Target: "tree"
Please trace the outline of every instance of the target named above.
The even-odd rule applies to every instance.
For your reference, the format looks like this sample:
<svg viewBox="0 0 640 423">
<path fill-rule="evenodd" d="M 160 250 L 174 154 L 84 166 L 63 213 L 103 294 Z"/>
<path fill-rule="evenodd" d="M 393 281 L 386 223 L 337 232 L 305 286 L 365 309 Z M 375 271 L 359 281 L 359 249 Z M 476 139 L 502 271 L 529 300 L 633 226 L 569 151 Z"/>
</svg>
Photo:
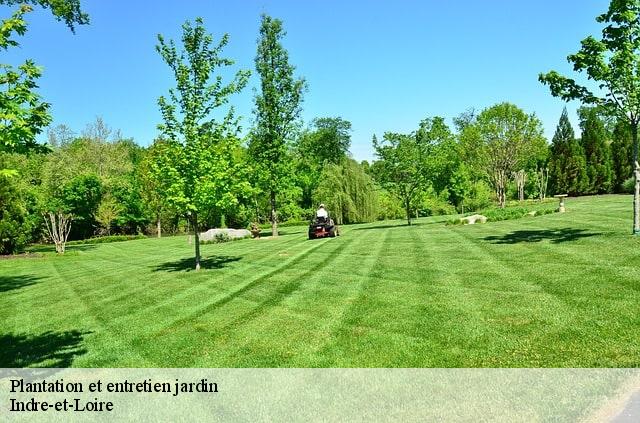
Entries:
<svg viewBox="0 0 640 423">
<path fill-rule="evenodd" d="M 522 169 L 534 158 L 547 148 L 542 133 L 542 124 L 534 114 L 528 115 L 516 106 L 509 103 L 501 103 L 484 110 L 479 114 L 475 123 L 476 131 L 474 144 L 469 145 L 478 164 L 485 173 L 494 188 L 499 206 L 504 207 L 506 203 L 506 185 L 513 172 Z"/>
<path fill-rule="evenodd" d="M 418 144 L 424 148 L 428 148 L 429 154 L 425 169 L 426 175 L 424 177 L 429 179 L 433 188 L 438 195 L 446 191 L 446 196 L 450 198 L 450 184 L 454 176 L 460 165 L 460 156 L 455 139 L 450 129 L 446 124 L 444 118 L 436 116 L 424 119 L 419 123 L 419 128 L 415 134 Z"/>
<path fill-rule="evenodd" d="M 612 172 L 611 156 L 608 141 L 608 135 L 603 122 L 598 115 L 598 111 L 594 108 L 583 108 L 578 111 L 582 122 L 580 123 L 582 132 L 581 143 L 585 153 L 586 167 L 588 178 L 588 186 L 586 192 L 590 194 L 596 194 L 607 193 L 611 191 L 613 177 Z"/>
<path fill-rule="evenodd" d="M 161 239 L 162 233 L 162 213 L 167 207 L 167 201 L 166 190 L 172 181 L 165 176 L 164 169 L 171 168 L 170 156 L 167 153 L 167 144 L 165 140 L 157 139 L 147 150 L 144 157 L 137 169 L 138 177 L 140 181 L 141 189 L 141 194 L 146 205 L 153 215 L 155 219 L 157 237 Z"/>
<path fill-rule="evenodd" d="M 96 214 L 103 197 L 104 191 L 104 187 L 97 175 L 80 175 L 74 178 L 64 185 L 50 194 L 47 203 L 46 212 L 51 212 L 56 213 L 61 212 L 66 215 L 73 215 L 75 223 L 72 234 L 73 238 L 80 239 L 88 238 L 93 235 L 97 227 L 96 218 Z"/>
<path fill-rule="evenodd" d="M 388 132 L 384 134 L 382 142 L 378 142 L 376 137 L 373 138 L 373 146 L 378 160 L 374 164 L 374 170 L 377 180 L 389 191 L 401 200 L 406 214 L 407 224 L 411 226 L 411 211 L 420 197 L 422 190 L 428 185 L 427 172 L 427 164 L 428 150 L 426 145 L 420 143 L 415 135 L 407 135 Z"/>
<path fill-rule="evenodd" d="M 64 254 L 68 237 L 71 229 L 71 223 L 74 216 L 66 214 L 59 209 L 55 212 L 50 211 L 43 215 L 47 234 L 54 243 L 57 254 Z"/>
<path fill-rule="evenodd" d="M 195 243 L 195 269 L 200 270 L 200 251 L 198 214 L 210 207 L 225 207 L 238 201 L 234 193 L 243 188 L 234 177 L 238 167 L 233 153 L 239 144 L 237 135 L 239 131 L 238 121 L 231 106 L 221 121 L 216 120 L 215 114 L 220 107 L 228 103 L 230 95 L 240 92 L 246 84 L 249 76 L 248 71 L 238 71 L 231 82 L 224 86 L 222 74 L 215 74 L 219 69 L 232 65 L 233 61 L 220 55 L 228 42 L 228 35 L 224 35 L 217 45 L 212 46 L 213 37 L 206 32 L 202 18 L 197 18 L 194 25 L 187 21 L 183 26 L 182 42 L 184 50 L 180 52 L 173 41 L 167 41 L 159 34 L 156 49 L 173 72 L 177 88 L 169 90 L 169 98 L 160 97 L 158 102 L 164 123 L 158 126 L 167 141 L 166 152 L 170 160 L 166 161 L 164 171 L 168 180 L 167 198 L 180 210 L 186 213 L 194 231 Z"/>
<path fill-rule="evenodd" d="M 324 203 L 337 224 L 350 223 L 359 223 L 370 222 L 376 219 L 378 212 L 377 195 L 372 178 L 366 174 L 362 166 L 352 159 L 344 158 L 339 164 L 328 163 L 323 169 L 318 186 L 314 193 L 315 203 Z"/>
<path fill-rule="evenodd" d="M 96 211 L 95 216 L 96 221 L 101 225 L 107 235 L 111 235 L 111 230 L 113 222 L 119 217 L 123 210 L 121 205 L 112 195 L 105 195 L 99 205 Z"/>
<path fill-rule="evenodd" d="M 632 155 L 633 142 L 630 128 L 627 120 L 618 120 L 615 125 L 612 135 L 612 141 L 610 147 L 612 158 L 613 182 L 613 187 L 615 192 L 622 192 L 624 182 L 633 176 Z"/>
<path fill-rule="evenodd" d="M 304 131 L 299 138 L 295 146 L 295 182 L 302 190 L 302 207 L 307 208 L 312 207 L 314 192 L 320 183 L 321 173 L 325 164 L 340 164 L 349 154 L 349 148 L 351 141 L 351 123 L 339 117 L 334 118 L 317 118 L 313 120 L 308 130 Z"/>
<path fill-rule="evenodd" d="M 540 74 L 539 79 L 542 83 L 548 85 L 553 96 L 559 97 L 565 100 L 579 100 L 588 105 L 602 106 L 629 123 L 633 142 L 633 159 L 635 174 L 633 233 L 640 236 L 640 164 L 638 164 L 638 127 L 640 120 L 640 23 L 638 17 L 640 13 L 640 0 L 612 0 L 607 11 L 596 18 L 597 22 L 605 24 L 600 41 L 591 35 L 582 41 L 580 50 L 575 54 L 569 55 L 567 59 L 578 73 L 585 72 L 589 80 L 595 81 L 598 91 L 594 91 L 570 78 L 561 75 L 556 71 Z"/>
<path fill-rule="evenodd" d="M 582 147 L 575 137 L 573 129 L 569 120 L 566 108 L 564 108 L 555 132 L 550 149 L 549 170 L 548 178 L 550 179 L 552 192 L 559 194 L 579 195 L 584 192 L 587 186 L 588 182 L 584 152 Z M 541 183 L 544 179 L 544 172 L 541 175 Z"/>
<path fill-rule="evenodd" d="M 261 20 L 260 35 L 255 62 L 261 85 L 260 93 L 255 96 L 255 124 L 249 144 L 250 156 L 255 164 L 259 186 L 268 195 L 271 209 L 272 236 L 278 236 L 277 196 L 291 184 L 292 161 L 290 157 L 290 140 L 300 116 L 302 99 L 305 86 L 304 80 L 293 76 L 294 68 L 289 62 L 288 54 L 281 44 L 281 40 L 286 34 L 280 20 L 263 14 Z"/>
<path fill-rule="evenodd" d="M 36 89 L 38 88 L 37 81 L 41 75 L 41 71 L 32 60 L 27 60 L 16 68 L 7 64 L 0 64 L 0 103 L 2 107 L 0 111 L 0 151 L 21 152 L 42 148 L 36 141 L 36 137 L 52 121 L 49 112 L 50 105 L 42 100 Z M 0 4 L 11 6 L 20 5 L 11 17 L 2 21 L 0 25 L 0 49 L 6 50 L 10 47 L 16 47 L 20 44 L 14 39 L 15 35 L 21 36 L 25 34 L 28 26 L 23 16 L 33 10 L 29 4 L 38 5 L 46 9 L 50 9 L 57 20 L 63 20 L 73 32 L 76 24 L 88 24 L 88 16 L 80 10 L 79 0 L 0 0 Z"/>
<path fill-rule="evenodd" d="M 325 163 L 339 164 L 344 158 L 348 156 L 351 139 L 351 123 L 339 117 L 333 118 L 317 118 L 312 121 L 311 130 L 306 132 L 300 139 L 297 148 L 303 156 L 316 163 L 320 166 Z"/>
<path fill-rule="evenodd" d="M 60 124 L 52 128 L 51 127 L 47 130 L 47 134 L 48 142 L 49 147 L 58 147 L 66 145 L 71 142 L 72 142 L 75 137 L 75 133 L 65 124 Z"/>
</svg>

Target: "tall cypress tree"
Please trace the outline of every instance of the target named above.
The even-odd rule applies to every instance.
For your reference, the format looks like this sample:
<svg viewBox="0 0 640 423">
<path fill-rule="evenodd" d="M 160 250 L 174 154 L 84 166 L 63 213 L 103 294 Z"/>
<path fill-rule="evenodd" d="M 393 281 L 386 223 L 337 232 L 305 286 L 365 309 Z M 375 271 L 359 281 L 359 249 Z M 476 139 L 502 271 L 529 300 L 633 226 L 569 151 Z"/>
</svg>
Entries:
<svg viewBox="0 0 640 423">
<path fill-rule="evenodd" d="M 616 192 L 622 192 L 622 185 L 627 179 L 633 176 L 632 155 L 633 154 L 632 147 L 633 143 L 630 125 L 625 120 L 618 120 L 612 134 L 611 152 L 614 177 L 613 187 Z"/>
<path fill-rule="evenodd" d="M 549 178 L 552 192 L 559 194 L 567 193 L 571 195 L 575 195 L 582 194 L 588 182 L 586 168 L 586 164 L 583 149 L 575 137 L 574 131 L 569 120 L 566 108 L 564 108 L 552 140 L 550 160 L 549 161 Z"/>
<path fill-rule="evenodd" d="M 611 156 L 608 141 L 608 135 L 604 123 L 600 117 L 596 108 L 580 108 L 579 113 L 581 121 L 580 125 L 582 130 L 581 144 L 584 149 L 589 183 L 586 192 L 588 194 L 598 194 L 611 192 L 613 179 Z"/>
<path fill-rule="evenodd" d="M 261 83 L 260 90 L 255 97 L 255 125 L 249 143 L 249 152 L 254 163 L 259 186 L 268 196 L 271 207 L 272 236 L 278 236 L 277 223 L 277 197 L 292 185 L 292 160 L 290 156 L 290 139 L 295 130 L 302 111 L 301 105 L 306 85 L 304 79 L 294 77 L 294 67 L 289 62 L 288 51 L 282 46 L 282 39 L 286 34 L 281 20 L 262 14 L 258 46 L 255 61 L 257 73 Z"/>
</svg>

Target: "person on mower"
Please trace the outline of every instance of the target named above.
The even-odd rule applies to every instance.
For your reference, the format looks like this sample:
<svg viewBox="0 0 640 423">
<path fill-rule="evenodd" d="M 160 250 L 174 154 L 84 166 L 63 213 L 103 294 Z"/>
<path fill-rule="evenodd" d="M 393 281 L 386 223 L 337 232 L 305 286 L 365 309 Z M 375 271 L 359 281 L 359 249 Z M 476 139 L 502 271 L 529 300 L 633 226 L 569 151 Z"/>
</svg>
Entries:
<svg viewBox="0 0 640 423">
<path fill-rule="evenodd" d="M 325 219 L 325 221 L 328 217 L 328 213 L 325 208 L 324 204 L 320 204 L 320 205 L 316 213 L 316 217 L 319 218 Z"/>
</svg>

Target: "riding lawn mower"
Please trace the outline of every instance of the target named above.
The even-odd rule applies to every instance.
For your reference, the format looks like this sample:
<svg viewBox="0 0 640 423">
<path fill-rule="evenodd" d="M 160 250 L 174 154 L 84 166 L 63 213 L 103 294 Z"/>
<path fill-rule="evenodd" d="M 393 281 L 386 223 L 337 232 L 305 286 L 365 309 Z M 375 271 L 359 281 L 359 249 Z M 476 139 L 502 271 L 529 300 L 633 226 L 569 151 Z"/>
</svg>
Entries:
<svg viewBox="0 0 640 423">
<path fill-rule="evenodd" d="M 338 226 L 334 224 L 333 220 L 327 217 L 316 217 L 314 221 L 309 225 L 308 235 L 309 239 L 313 239 L 329 237 L 334 237 L 339 236 L 339 231 Z"/>
</svg>

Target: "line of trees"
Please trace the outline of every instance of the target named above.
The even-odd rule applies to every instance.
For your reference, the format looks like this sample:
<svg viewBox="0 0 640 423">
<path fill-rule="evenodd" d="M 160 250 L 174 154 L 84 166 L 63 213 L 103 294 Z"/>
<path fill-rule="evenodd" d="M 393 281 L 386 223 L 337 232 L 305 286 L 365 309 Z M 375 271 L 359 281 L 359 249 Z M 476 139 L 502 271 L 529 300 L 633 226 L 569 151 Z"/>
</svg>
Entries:
<svg viewBox="0 0 640 423">
<path fill-rule="evenodd" d="M 509 200 L 542 199 L 549 193 L 596 194 L 637 190 L 638 183 L 631 179 L 637 154 L 637 124 L 635 111 L 617 112 L 624 99 L 623 87 L 613 86 L 610 96 L 600 101 L 571 81 L 553 72 L 540 77 L 558 96 L 581 98 L 590 106 L 579 109 L 581 137 L 577 139 L 564 109 L 550 145 L 544 138 L 542 125 L 536 115 L 507 102 L 488 107 L 478 113 L 471 109 L 454 118 L 451 128 L 441 116 L 426 117 L 411 134 L 390 132 L 372 138 L 375 160 L 359 162 L 350 157 L 351 123 L 340 117 L 318 117 L 305 127 L 300 117 L 307 84 L 296 72 L 283 43 L 286 34 L 281 21 L 264 14 L 261 19 L 254 68 L 261 84 L 256 88 L 253 121 L 247 135 L 241 136 L 240 119 L 230 101 L 247 86 L 250 70 L 237 70 L 229 82 L 223 81 L 234 61 L 224 56 L 228 34 L 217 41 L 207 32 L 202 19 L 184 23 L 180 42 L 158 37 L 157 50 L 175 79 L 175 86 L 157 100 L 162 117 L 158 136 L 149 147 L 142 147 L 111 128 L 99 118 L 78 134 L 63 124 L 49 129 L 47 146 L 36 143 L 35 138 L 49 123 L 48 105 L 36 94 L 38 70 L 27 62 L 20 73 L 5 65 L 2 103 L 12 107 L 0 129 L 0 254 L 15 253 L 27 244 L 51 238 L 62 253 L 65 239 L 82 239 L 98 235 L 193 232 L 195 236 L 195 269 L 199 268 L 200 257 L 198 235 L 201 229 L 224 226 L 245 227 L 253 222 L 270 224 L 272 235 L 277 237 L 279 224 L 308 222 L 320 202 L 325 203 L 338 223 L 356 223 L 382 219 L 406 218 L 408 225 L 417 216 L 479 210 L 495 204 L 503 208 Z M 89 22 L 76 1 L 37 1 L 39 5 L 50 8 L 55 17 L 63 20 L 71 27 Z M 31 9 L 24 5 L 2 26 L 0 48 L 16 46 L 15 36 L 23 34 L 26 27 L 22 16 Z M 621 19 L 614 4 L 610 12 L 599 19 L 635 29 L 639 24 Z M 571 56 L 590 72 L 595 72 L 587 57 Z M 605 33 L 604 48 L 614 48 L 611 34 Z M 608 81 L 611 75 L 598 74 L 591 79 Z"/>
</svg>

